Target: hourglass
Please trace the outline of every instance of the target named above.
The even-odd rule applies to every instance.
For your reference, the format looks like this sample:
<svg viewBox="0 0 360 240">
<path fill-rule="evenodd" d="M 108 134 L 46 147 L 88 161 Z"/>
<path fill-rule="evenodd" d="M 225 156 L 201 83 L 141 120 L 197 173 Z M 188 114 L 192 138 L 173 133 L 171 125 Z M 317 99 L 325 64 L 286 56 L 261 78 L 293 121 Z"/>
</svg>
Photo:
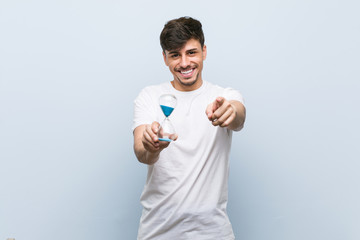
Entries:
<svg viewBox="0 0 360 240">
<path fill-rule="evenodd" d="M 160 141 L 164 141 L 171 142 L 175 137 L 175 130 L 170 121 L 169 118 L 175 107 L 177 102 L 177 100 L 175 96 L 171 94 L 165 94 L 160 96 L 159 101 L 160 106 L 165 116 L 165 118 L 161 124 L 159 128 L 157 136 Z"/>
</svg>

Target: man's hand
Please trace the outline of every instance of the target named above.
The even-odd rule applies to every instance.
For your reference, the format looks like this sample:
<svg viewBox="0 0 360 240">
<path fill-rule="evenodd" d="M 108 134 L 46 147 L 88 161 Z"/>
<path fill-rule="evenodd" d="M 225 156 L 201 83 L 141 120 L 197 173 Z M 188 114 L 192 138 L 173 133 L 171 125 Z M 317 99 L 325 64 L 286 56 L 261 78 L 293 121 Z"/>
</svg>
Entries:
<svg viewBox="0 0 360 240">
<path fill-rule="evenodd" d="M 206 110 L 206 113 L 208 118 L 212 123 L 215 126 L 227 127 L 234 120 L 236 115 L 234 107 L 231 105 L 229 101 L 222 97 L 217 97 L 215 101 L 213 103 L 209 104 Z"/>
<path fill-rule="evenodd" d="M 165 148 L 171 143 L 169 142 L 163 141 L 159 141 L 157 134 L 158 133 L 160 124 L 158 122 L 154 122 L 150 125 L 146 125 L 145 128 L 144 133 L 143 131 L 142 142 L 143 144 L 145 149 L 150 152 L 153 153 L 160 151 Z M 171 138 L 175 141 L 177 139 L 177 135 L 176 135 Z"/>
<path fill-rule="evenodd" d="M 206 109 L 206 114 L 208 118 L 214 126 L 226 127 L 232 130 L 240 128 L 243 124 L 245 119 L 245 109 L 243 105 L 238 101 L 233 100 L 229 101 L 222 97 L 217 97 L 214 102 L 209 104 Z"/>
<path fill-rule="evenodd" d="M 170 142 L 163 141 L 159 141 L 157 134 L 160 125 L 158 122 L 154 122 L 151 124 L 138 126 L 134 131 L 134 150 L 137 157 L 140 162 L 147 164 L 154 164 L 158 160 L 160 152 L 170 144 Z M 174 142 L 177 138 L 176 134 L 170 137 Z"/>
</svg>

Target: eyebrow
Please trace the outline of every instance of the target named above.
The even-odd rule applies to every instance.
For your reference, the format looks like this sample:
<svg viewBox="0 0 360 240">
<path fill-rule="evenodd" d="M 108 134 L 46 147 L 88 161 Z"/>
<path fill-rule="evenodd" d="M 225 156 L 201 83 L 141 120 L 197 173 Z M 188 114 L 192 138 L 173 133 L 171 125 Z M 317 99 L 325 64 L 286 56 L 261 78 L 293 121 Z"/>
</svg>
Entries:
<svg viewBox="0 0 360 240">
<path fill-rule="evenodd" d="M 178 54 L 179 52 L 179 50 L 174 50 L 172 51 L 171 51 L 167 54 Z M 194 48 L 186 50 L 186 52 L 195 51 L 199 50 L 197 49 L 199 48 Z"/>
<path fill-rule="evenodd" d="M 180 52 L 176 50 L 175 50 L 168 53 L 169 54 L 176 54 Z"/>
<path fill-rule="evenodd" d="M 193 51 L 197 51 L 199 49 L 197 48 L 192 48 L 194 49 L 190 49 L 185 52 Z"/>
</svg>

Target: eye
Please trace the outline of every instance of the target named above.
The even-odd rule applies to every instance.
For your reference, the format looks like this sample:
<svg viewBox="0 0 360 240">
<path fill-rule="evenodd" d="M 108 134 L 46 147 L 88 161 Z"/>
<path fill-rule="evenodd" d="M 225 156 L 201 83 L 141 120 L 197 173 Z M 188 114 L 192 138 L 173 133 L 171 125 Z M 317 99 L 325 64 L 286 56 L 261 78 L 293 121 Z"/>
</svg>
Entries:
<svg viewBox="0 0 360 240">
<path fill-rule="evenodd" d="M 171 54 L 170 57 L 172 58 L 176 58 L 180 55 L 178 54 Z"/>
<path fill-rule="evenodd" d="M 197 53 L 194 51 L 189 51 L 188 53 L 189 55 L 193 55 Z"/>
</svg>

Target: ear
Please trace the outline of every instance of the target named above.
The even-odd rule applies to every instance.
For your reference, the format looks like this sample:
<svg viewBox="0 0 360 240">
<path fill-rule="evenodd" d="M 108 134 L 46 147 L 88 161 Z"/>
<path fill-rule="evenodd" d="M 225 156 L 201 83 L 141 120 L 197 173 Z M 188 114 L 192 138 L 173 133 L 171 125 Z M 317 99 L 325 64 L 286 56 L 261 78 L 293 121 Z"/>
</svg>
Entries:
<svg viewBox="0 0 360 240">
<path fill-rule="evenodd" d="M 205 44 L 202 49 L 203 60 L 205 60 L 207 55 L 207 48 Z"/>
<path fill-rule="evenodd" d="M 164 51 L 162 52 L 164 61 L 166 66 L 170 66 L 168 64 L 166 53 Z"/>
</svg>

